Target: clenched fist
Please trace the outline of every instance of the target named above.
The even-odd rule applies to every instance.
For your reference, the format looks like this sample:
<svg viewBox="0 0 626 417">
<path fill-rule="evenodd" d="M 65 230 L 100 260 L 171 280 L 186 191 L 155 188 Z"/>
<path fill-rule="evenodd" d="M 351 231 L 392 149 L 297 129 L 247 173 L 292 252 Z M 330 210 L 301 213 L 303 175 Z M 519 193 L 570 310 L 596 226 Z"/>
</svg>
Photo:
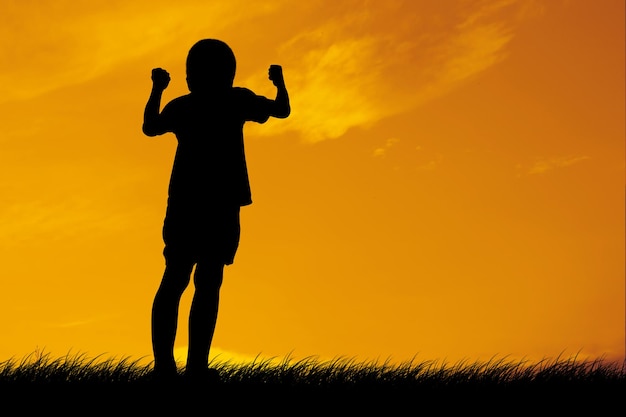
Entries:
<svg viewBox="0 0 626 417">
<path fill-rule="evenodd" d="M 269 78 L 273 83 L 274 85 L 278 87 L 280 86 L 284 86 L 284 80 L 282 71 L 282 67 L 279 65 L 271 65 L 268 72 L 269 76 Z"/>
<path fill-rule="evenodd" d="M 152 70 L 152 74 L 151 79 L 152 79 L 154 88 L 162 90 L 166 89 L 169 84 L 170 80 L 170 76 L 168 72 L 161 68 L 156 68 Z"/>
</svg>

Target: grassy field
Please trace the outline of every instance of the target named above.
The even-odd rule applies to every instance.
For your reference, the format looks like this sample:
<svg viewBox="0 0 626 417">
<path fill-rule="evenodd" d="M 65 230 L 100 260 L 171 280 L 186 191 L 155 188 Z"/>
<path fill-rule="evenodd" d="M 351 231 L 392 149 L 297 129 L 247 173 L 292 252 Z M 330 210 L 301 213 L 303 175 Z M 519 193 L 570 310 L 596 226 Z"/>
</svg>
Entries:
<svg viewBox="0 0 626 417">
<path fill-rule="evenodd" d="M 151 373 L 152 367 L 127 358 L 119 359 L 90 358 L 85 355 L 76 355 L 54 358 L 44 354 L 34 354 L 19 360 L 13 359 L 0 363 L 0 399 L 4 409 L 15 407 L 21 411 L 11 415 L 30 415 L 55 411 L 70 415 L 160 415 L 171 409 L 179 410 L 172 416 L 190 412 L 199 415 L 247 416 L 252 415 L 294 416 L 413 415 L 456 415 L 467 412 L 477 412 L 483 415 L 519 415 L 531 413 L 539 415 L 610 415 L 611 410 L 623 408 L 626 391 L 626 365 L 601 361 L 579 361 L 576 357 L 542 361 L 534 363 L 508 361 L 504 359 L 482 362 L 448 364 L 437 362 L 409 362 L 398 365 L 374 362 L 359 362 L 343 358 L 327 361 L 310 358 L 302 360 L 261 360 L 243 364 L 215 361 L 210 365 L 220 373 L 220 382 L 207 384 L 192 383 L 186 380 L 181 369 L 180 377 L 166 383 L 153 380 Z"/>
</svg>

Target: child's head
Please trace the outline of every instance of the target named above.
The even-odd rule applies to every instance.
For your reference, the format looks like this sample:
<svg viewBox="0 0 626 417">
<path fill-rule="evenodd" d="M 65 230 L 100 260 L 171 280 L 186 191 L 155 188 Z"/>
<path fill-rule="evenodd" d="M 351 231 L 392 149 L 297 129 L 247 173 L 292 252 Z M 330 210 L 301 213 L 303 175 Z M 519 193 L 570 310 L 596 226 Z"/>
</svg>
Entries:
<svg viewBox="0 0 626 417">
<path fill-rule="evenodd" d="M 222 41 L 214 39 L 203 39 L 194 44 L 189 51 L 186 63 L 187 79 L 188 88 L 192 92 L 209 92 L 226 88 L 232 87 L 236 69 L 236 62 L 234 54 L 230 47 Z"/>
</svg>

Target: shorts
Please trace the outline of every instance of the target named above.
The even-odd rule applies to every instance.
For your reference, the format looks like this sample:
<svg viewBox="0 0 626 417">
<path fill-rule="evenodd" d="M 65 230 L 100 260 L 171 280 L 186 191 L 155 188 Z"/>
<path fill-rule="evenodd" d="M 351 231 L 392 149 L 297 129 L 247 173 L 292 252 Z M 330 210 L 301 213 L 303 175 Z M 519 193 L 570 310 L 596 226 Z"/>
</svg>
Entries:
<svg viewBox="0 0 626 417">
<path fill-rule="evenodd" d="M 186 209 L 182 210 L 175 210 L 172 206 L 168 206 L 163 227 L 163 238 L 165 245 L 163 253 L 166 261 L 187 262 L 193 265 L 203 260 L 228 265 L 232 264 L 239 245 L 240 235 L 240 206 L 231 207 L 205 208 L 201 210 Z"/>
</svg>

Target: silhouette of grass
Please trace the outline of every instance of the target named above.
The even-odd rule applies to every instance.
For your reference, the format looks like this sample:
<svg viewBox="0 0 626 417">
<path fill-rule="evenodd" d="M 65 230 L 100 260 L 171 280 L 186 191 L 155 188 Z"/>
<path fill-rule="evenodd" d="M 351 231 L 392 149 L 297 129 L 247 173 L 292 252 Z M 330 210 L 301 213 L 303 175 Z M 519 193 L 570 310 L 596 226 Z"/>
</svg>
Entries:
<svg viewBox="0 0 626 417">
<path fill-rule="evenodd" d="M 410 361 L 395 365 L 388 362 L 361 362 L 342 357 L 325 362 L 313 357 L 297 360 L 288 357 L 279 361 L 274 358 L 242 363 L 213 361 L 210 366 L 220 372 L 221 380 L 218 384 L 204 385 L 191 384 L 182 377 L 168 383 L 160 383 L 152 378 L 152 366 L 130 358 L 106 359 L 101 356 L 90 358 L 82 353 L 56 358 L 44 353 L 34 353 L 20 360 L 13 359 L 0 363 L 0 391 L 3 403 L 17 401 L 26 405 L 23 395 L 45 401 L 47 412 L 52 402 L 68 413 L 71 407 L 93 407 L 96 403 L 100 409 L 115 407 L 130 413 L 133 406 L 138 408 L 133 413 L 152 407 L 159 411 L 164 405 L 203 407 L 220 403 L 240 412 L 266 410 L 275 415 L 316 415 L 323 410 L 328 416 L 342 409 L 349 413 L 380 410 L 392 416 L 394 410 L 411 408 L 423 411 L 428 404 L 436 406 L 441 413 L 479 409 L 483 414 L 498 410 L 497 404 L 516 404 L 516 409 L 540 405 L 544 411 L 551 405 L 562 411 L 569 407 L 575 412 L 590 406 L 596 414 L 602 407 L 621 404 L 621 396 L 626 385 L 626 364 L 608 363 L 602 360 L 579 360 L 575 357 L 541 361 L 533 363 L 500 359 L 483 362 L 460 362 L 453 364 L 434 361 Z"/>
</svg>

